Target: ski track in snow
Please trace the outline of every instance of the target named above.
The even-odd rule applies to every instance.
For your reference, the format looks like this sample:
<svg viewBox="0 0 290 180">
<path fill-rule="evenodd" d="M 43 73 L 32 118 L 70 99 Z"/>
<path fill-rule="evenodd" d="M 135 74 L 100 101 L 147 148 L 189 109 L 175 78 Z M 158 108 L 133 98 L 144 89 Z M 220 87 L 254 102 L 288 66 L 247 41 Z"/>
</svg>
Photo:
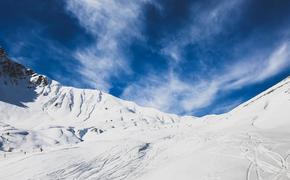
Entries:
<svg viewBox="0 0 290 180">
<path fill-rule="evenodd" d="M 49 179 L 114 179 L 118 180 L 125 179 L 129 176 L 133 176 L 143 169 L 147 164 L 143 162 L 151 159 L 146 160 L 146 158 L 151 158 L 147 154 L 146 149 L 139 151 L 141 147 L 137 146 L 130 149 L 123 148 L 125 149 L 120 150 L 120 147 L 115 147 L 107 152 L 96 157 L 92 160 L 87 162 L 85 161 L 77 163 L 56 171 L 48 174 Z"/>
</svg>

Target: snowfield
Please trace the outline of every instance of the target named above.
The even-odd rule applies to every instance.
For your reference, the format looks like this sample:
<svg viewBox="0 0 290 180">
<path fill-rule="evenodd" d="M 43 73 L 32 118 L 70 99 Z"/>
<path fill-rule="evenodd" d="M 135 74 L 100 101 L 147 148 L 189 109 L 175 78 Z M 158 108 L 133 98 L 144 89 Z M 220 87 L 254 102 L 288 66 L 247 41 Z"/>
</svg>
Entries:
<svg viewBox="0 0 290 180">
<path fill-rule="evenodd" d="M 252 99 L 242 104 L 230 112 L 220 115 L 212 115 L 199 118 L 187 116 L 182 117 L 171 114 L 167 114 L 151 108 L 141 107 L 132 102 L 122 100 L 97 90 L 81 89 L 63 86 L 57 82 L 35 73 L 3 56 L 0 60 L 0 180 L 31 179 L 49 180 L 62 179 L 131 180 L 247 180 L 285 180 L 290 179 L 290 77 Z"/>
</svg>

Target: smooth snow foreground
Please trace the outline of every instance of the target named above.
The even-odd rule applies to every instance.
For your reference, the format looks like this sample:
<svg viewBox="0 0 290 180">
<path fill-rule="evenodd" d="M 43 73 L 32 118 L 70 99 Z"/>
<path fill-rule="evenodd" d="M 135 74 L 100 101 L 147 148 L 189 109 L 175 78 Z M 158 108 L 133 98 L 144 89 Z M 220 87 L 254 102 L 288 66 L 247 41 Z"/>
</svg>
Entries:
<svg viewBox="0 0 290 180">
<path fill-rule="evenodd" d="M 283 180 L 290 179 L 290 119 L 290 77 L 280 83 L 230 112 L 222 115 L 213 115 L 200 118 L 192 117 L 180 117 L 175 115 L 163 113 L 154 109 L 141 107 L 132 102 L 124 101 L 97 90 L 87 90 L 65 87 L 54 81 L 50 81 L 45 77 L 37 74 L 10 60 L 6 57 L 0 57 L 0 180 L 17 179 L 57 179 L 136 180 L 257 180 Z"/>
</svg>

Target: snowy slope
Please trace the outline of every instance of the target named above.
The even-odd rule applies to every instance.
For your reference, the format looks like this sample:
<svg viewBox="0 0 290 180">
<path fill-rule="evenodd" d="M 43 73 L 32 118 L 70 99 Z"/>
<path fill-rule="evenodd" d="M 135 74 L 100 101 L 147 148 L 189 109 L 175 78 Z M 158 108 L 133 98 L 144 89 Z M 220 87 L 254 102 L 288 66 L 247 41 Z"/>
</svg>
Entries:
<svg viewBox="0 0 290 180">
<path fill-rule="evenodd" d="M 1 57 L 0 89 L 1 93 L 0 100 L 0 106 L 1 120 L 3 128 L 8 125 L 21 131 L 31 131 L 30 135 L 34 132 L 41 132 L 37 135 L 42 135 L 58 144 L 67 144 L 76 143 L 95 136 L 111 129 L 118 128 L 116 129 L 138 128 L 142 129 L 147 128 L 165 128 L 179 122 L 181 118 L 175 115 L 169 115 L 153 109 L 140 107 L 131 102 L 121 100 L 103 92 L 97 90 L 79 89 L 62 86 L 57 82 L 49 80 L 44 76 L 39 75 L 17 63 L 10 60 L 6 57 Z M 28 149 L 14 148 L 6 147 L 12 151 L 29 151 Z M 7 143 L 2 140 L 2 150 Z M 4 135 L 11 131 L 6 128 Z M 45 142 L 48 146 L 52 143 Z M 42 144 L 37 144 L 36 149 Z M 27 141 L 18 141 L 24 143 Z"/>
<path fill-rule="evenodd" d="M 290 179 L 289 161 L 290 147 L 290 111 L 290 77 L 280 83 L 228 113 L 220 115 L 212 115 L 199 118 L 187 116 L 183 117 L 164 113 L 154 109 L 141 107 L 132 102 L 122 100 L 100 91 L 67 87 L 23 67 L 5 57 L 0 57 L 0 179 L 79 179 L 118 180 L 122 179 L 143 180 L 177 179 L 186 180 L 240 180 Z"/>
</svg>

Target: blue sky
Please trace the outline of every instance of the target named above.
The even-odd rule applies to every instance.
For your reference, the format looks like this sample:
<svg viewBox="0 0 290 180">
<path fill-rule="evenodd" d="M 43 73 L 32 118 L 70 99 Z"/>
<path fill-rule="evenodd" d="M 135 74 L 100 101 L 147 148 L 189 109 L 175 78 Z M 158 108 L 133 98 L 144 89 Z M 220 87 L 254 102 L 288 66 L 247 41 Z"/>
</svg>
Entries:
<svg viewBox="0 0 290 180">
<path fill-rule="evenodd" d="M 121 98 L 134 101 L 141 105 L 155 107 L 167 112 L 195 115 L 199 116 L 211 113 L 221 113 L 226 112 L 290 75 L 290 0 L 222 0 L 218 1 L 198 0 L 73 0 L 66 1 L 60 0 L 41 1 L 37 0 L 0 0 L 0 44 L 6 48 L 12 58 L 41 73 L 66 85 L 84 88 L 98 88 Z"/>
</svg>

